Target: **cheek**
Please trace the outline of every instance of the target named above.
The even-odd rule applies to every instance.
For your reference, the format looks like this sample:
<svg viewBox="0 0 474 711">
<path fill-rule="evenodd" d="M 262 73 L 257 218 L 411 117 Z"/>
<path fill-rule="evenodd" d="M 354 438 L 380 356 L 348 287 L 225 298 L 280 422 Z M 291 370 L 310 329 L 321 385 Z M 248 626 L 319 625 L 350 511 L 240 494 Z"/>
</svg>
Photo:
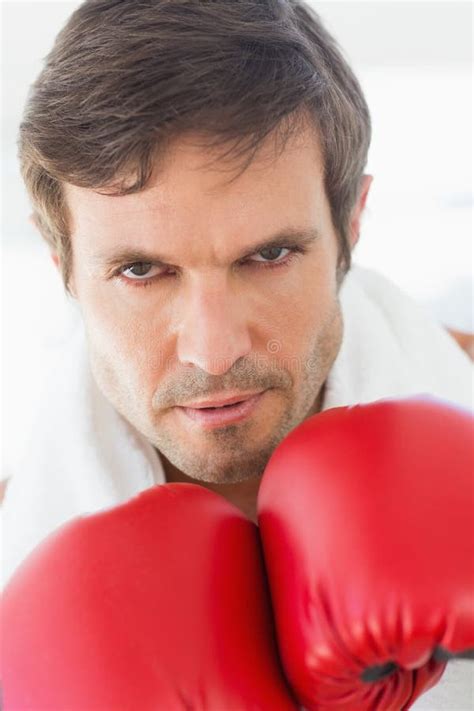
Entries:
<svg viewBox="0 0 474 711">
<path fill-rule="evenodd" d="M 283 290 L 275 289 L 272 299 L 272 308 L 267 314 L 266 322 L 271 324 L 273 333 L 271 337 L 279 340 L 281 347 L 287 354 L 305 352 L 312 348 L 320 333 L 325 329 L 337 303 L 337 287 L 335 273 L 335 267 L 326 265 L 322 260 L 312 260 L 303 270 L 299 270 L 291 284 L 286 284 Z"/>
<path fill-rule="evenodd" d="M 152 333 L 160 333 L 162 323 L 166 318 L 166 306 L 151 296 L 147 289 L 136 287 L 127 287 L 113 281 L 87 275 L 83 268 L 81 274 L 80 291 L 78 295 L 84 321 L 88 331 L 101 352 L 136 357 L 143 353 L 144 357 L 151 350 L 153 341 Z"/>
<path fill-rule="evenodd" d="M 159 310 L 155 310 L 154 314 L 144 312 L 143 308 L 132 307 L 122 299 L 102 295 L 102 298 L 95 297 L 81 300 L 81 307 L 91 354 L 94 360 L 96 375 L 107 388 L 116 390 L 151 391 L 167 365 L 168 358 L 162 347 L 165 326 L 163 318 L 158 318 Z"/>
</svg>

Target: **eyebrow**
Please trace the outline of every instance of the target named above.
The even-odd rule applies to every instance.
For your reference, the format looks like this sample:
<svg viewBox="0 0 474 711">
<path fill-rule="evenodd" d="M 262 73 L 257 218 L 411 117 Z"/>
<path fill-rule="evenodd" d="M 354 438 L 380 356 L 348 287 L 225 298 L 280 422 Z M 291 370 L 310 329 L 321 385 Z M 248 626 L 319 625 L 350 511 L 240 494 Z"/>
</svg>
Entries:
<svg viewBox="0 0 474 711">
<path fill-rule="evenodd" d="M 276 247 L 306 247 L 320 238 L 320 232 L 315 228 L 305 229 L 287 228 L 279 231 L 271 237 L 243 249 L 236 257 L 236 262 L 265 249 Z M 110 268 L 138 262 L 151 263 L 158 265 L 164 265 L 173 266 L 172 261 L 165 255 L 160 255 L 152 251 L 133 248 L 123 248 L 118 250 L 114 249 L 98 253 L 93 259 L 93 263 Z"/>
</svg>

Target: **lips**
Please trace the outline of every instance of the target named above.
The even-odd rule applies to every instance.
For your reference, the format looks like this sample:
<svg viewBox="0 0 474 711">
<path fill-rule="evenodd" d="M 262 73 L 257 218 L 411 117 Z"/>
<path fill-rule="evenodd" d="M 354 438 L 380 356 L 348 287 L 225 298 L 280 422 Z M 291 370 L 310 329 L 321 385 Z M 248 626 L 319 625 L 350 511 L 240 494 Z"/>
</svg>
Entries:
<svg viewBox="0 0 474 711">
<path fill-rule="evenodd" d="M 197 408 L 193 408 L 195 409 L 208 410 L 214 410 L 228 408 L 238 404 L 241 402 L 244 402 L 244 400 L 240 401 L 238 401 L 234 403 L 230 403 L 222 405 L 216 406 L 209 406 Z"/>
<path fill-rule="evenodd" d="M 196 403 L 188 403 L 181 405 L 181 407 L 197 409 L 214 408 L 218 408 L 227 406 L 244 401 L 258 394 L 263 391 L 255 391 L 257 392 L 245 393 L 239 393 L 232 396 L 203 401 Z"/>
<path fill-rule="evenodd" d="M 179 406 L 176 409 L 180 417 L 184 417 L 184 421 L 207 430 L 224 427 L 242 422 L 251 417 L 256 411 L 260 403 L 265 396 L 265 391 L 261 391 L 253 395 L 249 395 L 243 400 L 236 397 L 229 398 L 227 403 L 216 406 L 212 405 L 208 406 L 203 403 L 198 407 Z"/>
</svg>

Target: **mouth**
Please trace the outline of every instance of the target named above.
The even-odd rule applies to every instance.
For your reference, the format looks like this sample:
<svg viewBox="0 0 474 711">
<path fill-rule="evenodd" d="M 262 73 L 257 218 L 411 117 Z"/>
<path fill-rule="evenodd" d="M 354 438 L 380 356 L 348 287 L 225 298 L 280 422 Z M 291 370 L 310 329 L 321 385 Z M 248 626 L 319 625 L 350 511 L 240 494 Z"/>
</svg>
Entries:
<svg viewBox="0 0 474 711">
<path fill-rule="evenodd" d="M 187 419 L 207 429 L 211 429 L 226 426 L 240 422 L 248 418 L 253 414 L 263 398 L 266 391 L 262 391 L 243 399 L 229 398 L 233 401 L 218 405 L 207 405 L 200 404 L 199 407 L 181 406 L 176 409 Z"/>
<path fill-rule="evenodd" d="M 237 401 L 236 403 L 232 403 L 218 406 L 203 407 L 199 408 L 195 408 L 195 409 L 208 410 L 215 410 L 232 407 L 239 404 L 245 401 Z"/>
<path fill-rule="evenodd" d="M 181 406 L 196 409 L 205 409 L 218 408 L 239 403 L 244 401 L 264 391 L 257 391 L 259 392 L 240 393 L 236 393 L 233 395 L 229 395 L 221 397 L 216 397 L 212 399 L 204 400 L 197 402 L 186 403 Z"/>
</svg>

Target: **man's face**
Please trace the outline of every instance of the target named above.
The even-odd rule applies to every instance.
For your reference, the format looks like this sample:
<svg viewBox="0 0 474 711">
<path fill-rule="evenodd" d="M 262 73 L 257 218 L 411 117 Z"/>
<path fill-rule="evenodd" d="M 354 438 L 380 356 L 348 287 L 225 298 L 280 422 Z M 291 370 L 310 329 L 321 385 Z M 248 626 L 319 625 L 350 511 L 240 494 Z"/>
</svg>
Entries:
<svg viewBox="0 0 474 711">
<path fill-rule="evenodd" d="M 80 304 L 87 335 L 92 369 L 99 387 L 110 403 L 176 467 L 193 479 L 226 484 L 261 475 L 274 448 L 303 419 L 317 410 L 317 398 L 341 344 L 342 324 L 338 295 L 337 268 L 338 245 L 323 187 L 322 160 L 314 134 L 304 131 L 292 138 L 281 155 L 275 159 L 273 141 L 269 139 L 248 169 L 231 183 L 228 163 L 203 167 L 212 154 L 193 144 L 191 135 L 175 141 L 148 188 L 140 193 L 119 197 L 98 194 L 92 190 L 66 185 L 66 194 L 72 218 L 73 265 L 71 287 Z M 202 422 L 181 405 L 262 391 L 247 415 L 230 422 Z M 298 233 L 318 236 L 293 252 Z M 280 247 L 262 249 L 261 244 L 278 236 L 283 237 Z"/>
</svg>

